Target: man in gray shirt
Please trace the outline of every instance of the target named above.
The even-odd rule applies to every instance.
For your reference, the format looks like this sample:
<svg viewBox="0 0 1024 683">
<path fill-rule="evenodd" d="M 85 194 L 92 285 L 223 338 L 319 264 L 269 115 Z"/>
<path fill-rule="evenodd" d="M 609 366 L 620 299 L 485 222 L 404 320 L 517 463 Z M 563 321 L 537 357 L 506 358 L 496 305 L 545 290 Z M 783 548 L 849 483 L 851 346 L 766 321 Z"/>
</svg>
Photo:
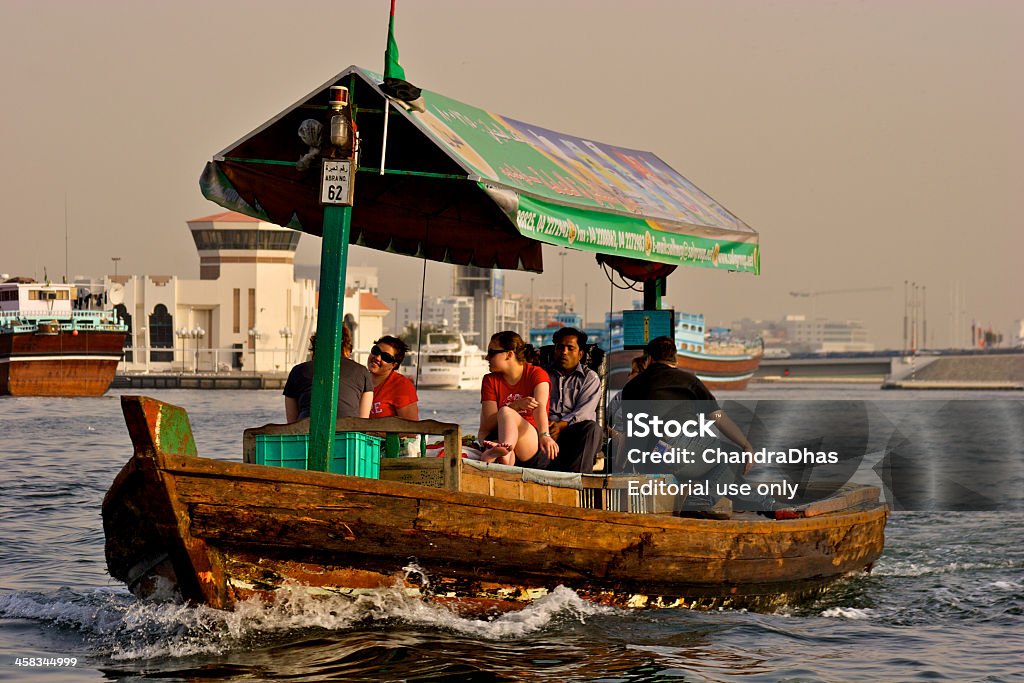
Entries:
<svg viewBox="0 0 1024 683">
<path fill-rule="evenodd" d="M 588 335 L 577 329 L 565 326 L 552 335 L 555 347 L 553 364 L 545 368 L 551 379 L 549 414 L 550 435 L 559 445 L 559 454 L 547 469 L 556 471 L 592 473 L 596 455 L 601 446 L 602 430 L 596 420 L 596 412 L 600 397 L 601 382 L 598 374 L 583 364 Z"/>
</svg>

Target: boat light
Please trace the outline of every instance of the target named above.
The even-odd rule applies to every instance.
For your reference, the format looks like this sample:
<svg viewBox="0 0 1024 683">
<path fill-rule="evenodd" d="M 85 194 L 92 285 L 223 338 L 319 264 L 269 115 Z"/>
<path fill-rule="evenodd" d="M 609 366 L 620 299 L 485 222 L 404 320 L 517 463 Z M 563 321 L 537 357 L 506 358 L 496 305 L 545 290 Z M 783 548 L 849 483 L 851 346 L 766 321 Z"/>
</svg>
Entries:
<svg viewBox="0 0 1024 683">
<path fill-rule="evenodd" d="M 331 112 L 329 124 L 329 130 L 330 142 L 343 151 L 351 151 L 351 119 L 348 111 L 349 99 L 349 92 L 346 86 L 331 86 L 330 91 L 330 106 Z"/>
</svg>

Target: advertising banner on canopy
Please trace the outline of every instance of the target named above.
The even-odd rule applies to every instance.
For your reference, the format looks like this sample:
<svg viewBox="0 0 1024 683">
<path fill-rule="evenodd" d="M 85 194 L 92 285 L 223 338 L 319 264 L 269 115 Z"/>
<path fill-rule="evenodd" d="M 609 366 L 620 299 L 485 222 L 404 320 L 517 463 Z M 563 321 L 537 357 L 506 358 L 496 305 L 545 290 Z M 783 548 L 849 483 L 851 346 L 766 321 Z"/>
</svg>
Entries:
<svg viewBox="0 0 1024 683">
<path fill-rule="evenodd" d="M 601 221 L 615 220 L 606 214 L 622 214 L 652 233 L 652 239 L 657 242 L 656 232 L 687 233 L 695 237 L 718 237 L 734 243 L 757 243 L 757 233 L 651 152 L 620 147 L 561 133 L 492 113 L 432 92 L 424 92 L 427 112 L 411 114 L 412 120 L 456 156 L 477 178 L 514 191 L 519 195 L 542 201 L 549 207 L 558 206 L 571 215 L 587 209 L 602 212 Z M 694 246 L 665 240 L 662 256 Z M 697 249 L 713 250 L 713 243 L 698 239 Z M 750 257 L 754 250 L 748 246 L 745 255 Z M 650 256 L 642 250 L 631 255 Z M 735 251 L 722 243 L 728 254 Z"/>
<path fill-rule="evenodd" d="M 547 243 L 600 253 L 613 253 L 620 256 L 649 261 L 759 273 L 759 249 L 757 244 L 683 234 L 660 229 L 655 222 L 638 217 L 584 210 L 543 201 L 526 195 L 519 195 L 513 219 L 522 234 Z"/>
</svg>

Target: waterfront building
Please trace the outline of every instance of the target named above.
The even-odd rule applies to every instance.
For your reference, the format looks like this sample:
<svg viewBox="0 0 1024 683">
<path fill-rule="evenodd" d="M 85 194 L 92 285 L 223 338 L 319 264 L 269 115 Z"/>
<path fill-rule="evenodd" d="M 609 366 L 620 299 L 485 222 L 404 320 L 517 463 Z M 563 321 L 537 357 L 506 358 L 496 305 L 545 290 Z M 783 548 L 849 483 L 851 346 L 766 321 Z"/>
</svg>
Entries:
<svg viewBox="0 0 1024 683">
<path fill-rule="evenodd" d="M 861 320 L 832 320 L 818 317 L 810 319 L 803 315 L 788 315 L 783 325 L 787 338 L 795 348 L 789 350 L 805 350 L 821 352 L 874 352 L 875 348 L 868 338 L 868 330 Z"/>
<path fill-rule="evenodd" d="M 870 352 L 875 350 L 875 345 L 871 342 L 868 328 L 859 320 L 835 320 L 791 314 L 780 320 L 752 320 L 748 318 L 732 322 L 730 327 L 737 336 L 752 338 L 759 337 L 763 340 L 767 357 L 783 353 L 834 352 Z"/>
<path fill-rule="evenodd" d="M 187 221 L 200 261 L 200 279 L 192 280 L 170 275 L 117 275 L 104 278 L 108 291 L 117 290 L 116 309 L 130 327 L 123 369 L 138 372 L 287 372 L 291 366 L 307 358 L 309 338 L 316 328 L 317 293 L 314 280 L 295 277 L 294 255 L 302 233 L 233 212 L 224 212 Z M 346 320 L 353 329 L 355 350 L 365 352 L 381 333 L 388 308 L 366 286 L 347 288 L 345 302 Z"/>
<path fill-rule="evenodd" d="M 502 270 L 484 268 L 473 266 L 455 266 L 452 271 L 452 296 L 474 297 L 478 291 L 484 291 L 488 296 L 504 297 L 504 276 Z"/>
<path fill-rule="evenodd" d="M 464 316 L 460 318 L 461 325 L 458 329 L 471 341 L 485 347 L 491 334 L 503 330 L 520 330 L 525 329 L 520 300 L 506 297 L 504 283 L 504 275 L 501 270 L 481 268 L 473 266 L 454 266 L 452 273 L 452 297 L 468 297 L 472 302 L 472 316 L 467 325 Z"/>
<path fill-rule="evenodd" d="M 491 335 L 499 331 L 510 330 L 521 332 L 527 329 L 520 304 L 522 300 L 489 295 L 482 291 L 478 291 L 474 297 L 475 329 L 475 339 L 481 340 L 480 347 L 486 347 Z"/>
<path fill-rule="evenodd" d="M 557 316 L 562 313 L 571 313 L 575 311 L 576 303 L 574 294 L 564 299 L 559 296 L 531 296 L 526 318 L 527 326 L 532 329 L 545 327 L 556 320 Z"/>
<path fill-rule="evenodd" d="M 421 300 L 404 302 L 398 306 L 399 332 L 410 325 L 418 327 L 422 321 L 423 326 L 446 331 L 460 333 L 470 342 L 485 346 L 492 333 L 509 329 L 519 331 L 528 329 L 525 318 L 526 300 L 521 295 L 505 293 L 504 276 L 501 271 L 470 266 L 454 266 L 452 272 L 452 295 L 440 297 L 425 297 Z"/>
<path fill-rule="evenodd" d="M 379 273 L 378 268 L 370 266 L 349 265 L 346 270 L 346 287 L 367 291 L 375 296 L 379 296 Z"/>
<path fill-rule="evenodd" d="M 469 335 L 474 331 L 474 299 L 470 296 L 429 296 L 422 299 L 422 321 L 424 326 Z M 409 325 L 419 327 L 421 316 L 421 300 L 410 301 L 399 304 L 401 324 L 395 333 L 398 334 Z"/>
</svg>

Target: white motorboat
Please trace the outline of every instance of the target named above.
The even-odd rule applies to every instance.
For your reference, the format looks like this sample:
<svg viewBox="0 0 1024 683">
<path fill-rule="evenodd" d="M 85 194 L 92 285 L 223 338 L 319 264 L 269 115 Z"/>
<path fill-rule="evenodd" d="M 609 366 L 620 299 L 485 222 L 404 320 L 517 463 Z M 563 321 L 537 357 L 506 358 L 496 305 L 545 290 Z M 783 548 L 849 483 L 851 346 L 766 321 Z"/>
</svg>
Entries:
<svg viewBox="0 0 1024 683">
<path fill-rule="evenodd" d="M 482 379 L 489 369 L 484 352 L 479 346 L 467 342 L 461 333 L 427 333 L 425 342 L 419 350 L 408 352 L 399 371 L 411 380 L 421 389 L 479 389 Z"/>
</svg>

